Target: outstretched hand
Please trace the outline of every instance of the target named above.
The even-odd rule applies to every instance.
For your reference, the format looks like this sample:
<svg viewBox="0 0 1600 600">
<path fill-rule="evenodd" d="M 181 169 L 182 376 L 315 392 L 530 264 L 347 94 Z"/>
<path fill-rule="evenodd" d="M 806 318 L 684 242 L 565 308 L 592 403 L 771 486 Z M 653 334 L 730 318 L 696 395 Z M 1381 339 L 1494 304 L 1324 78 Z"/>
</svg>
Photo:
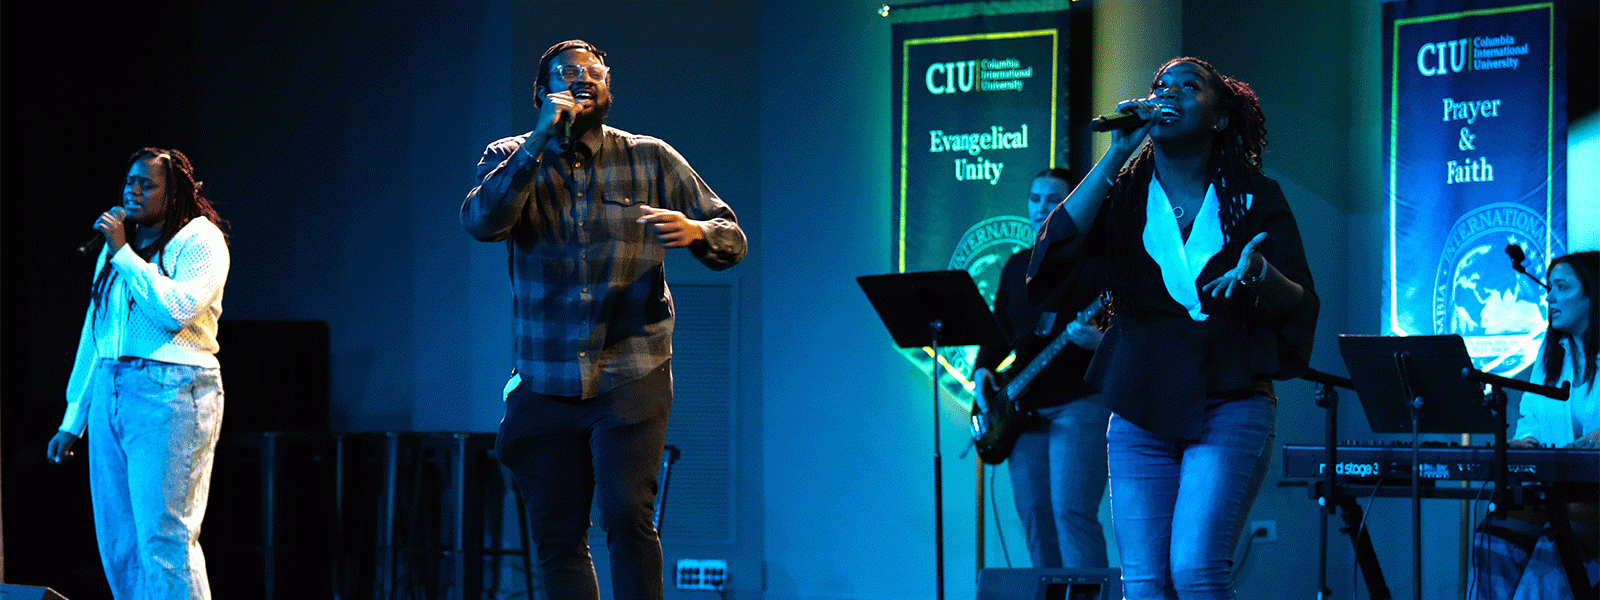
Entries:
<svg viewBox="0 0 1600 600">
<path fill-rule="evenodd" d="M 641 205 L 643 216 L 638 219 L 638 223 L 650 225 L 654 230 L 659 244 L 666 248 L 684 248 L 704 239 L 704 233 L 698 223 L 689 219 L 682 212 Z"/>
<path fill-rule="evenodd" d="M 1104 331 L 1099 324 L 1095 323 L 1096 318 L 1104 315 L 1105 311 L 1102 299 L 1097 298 L 1087 307 L 1078 313 L 1074 319 L 1066 327 L 1064 333 L 1072 343 L 1084 349 L 1093 350 L 1097 349 L 1104 336 Z"/>
<path fill-rule="evenodd" d="M 1202 286 L 1202 291 L 1210 294 L 1213 298 L 1220 297 L 1233 298 L 1236 292 L 1242 292 L 1251 274 L 1264 274 L 1267 267 L 1265 258 L 1258 249 L 1267 236 L 1267 232 L 1261 232 L 1249 241 L 1241 252 L 1240 260 L 1236 266 L 1216 279 Z"/>
</svg>

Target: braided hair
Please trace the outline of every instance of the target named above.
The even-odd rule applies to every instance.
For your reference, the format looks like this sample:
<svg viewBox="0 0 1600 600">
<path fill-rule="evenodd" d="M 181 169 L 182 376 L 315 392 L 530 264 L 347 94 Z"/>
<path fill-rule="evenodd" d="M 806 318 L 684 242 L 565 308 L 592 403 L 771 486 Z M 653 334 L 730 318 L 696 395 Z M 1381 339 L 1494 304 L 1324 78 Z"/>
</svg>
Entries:
<svg viewBox="0 0 1600 600">
<path fill-rule="evenodd" d="M 1208 160 L 1211 182 L 1217 186 L 1224 248 L 1241 249 L 1253 235 L 1237 231 L 1247 207 L 1243 195 L 1250 193 L 1251 179 L 1261 171 L 1263 154 L 1267 145 L 1265 119 L 1258 97 L 1248 84 L 1222 74 L 1208 62 L 1194 57 L 1179 57 L 1169 61 L 1156 71 L 1156 80 L 1170 67 L 1182 61 L 1194 65 L 1217 93 L 1216 110 L 1228 116 L 1227 126 L 1212 133 L 1211 150 Z M 1107 226 L 1112 239 L 1139 240 L 1142 234 L 1137 230 L 1145 204 L 1141 201 L 1114 201 L 1106 212 Z M 1116 200 L 1138 181 L 1153 181 L 1154 147 L 1148 141 L 1125 168 L 1119 172 L 1109 197 Z M 1119 263 L 1119 251 L 1112 249 L 1109 257 Z"/>
<path fill-rule="evenodd" d="M 134 152 L 128 159 L 129 168 L 143 160 L 152 159 L 165 170 L 166 182 L 162 190 L 166 203 L 161 235 L 148 246 L 133 248 L 139 256 L 156 265 L 162 274 L 170 276 L 160 259 L 168 242 L 195 217 L 204 217 L 221 229 L 226 240 L 226 221 L 222 220 L 202 191 L 203 183 L 195 179 L 193 166 L 188 157 L 178 150 L 147 147 Z M 104 297 L 115 277 L 111 262 L 112 255 L 108 251 L 91 289 L 91 302 L 97 318 L 102 308 Z M 125 221 L 124 228 L 131 228 L 131 224 Z M 128 235 L 130 245 L 133 237 Z"/>
</svg>

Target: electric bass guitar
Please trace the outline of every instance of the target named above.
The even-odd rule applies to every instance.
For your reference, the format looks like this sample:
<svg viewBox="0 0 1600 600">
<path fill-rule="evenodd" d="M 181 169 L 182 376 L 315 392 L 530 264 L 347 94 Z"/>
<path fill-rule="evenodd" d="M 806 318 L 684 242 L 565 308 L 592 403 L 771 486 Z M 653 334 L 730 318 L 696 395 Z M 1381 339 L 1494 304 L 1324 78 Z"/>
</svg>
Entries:
<svg viewBox="0 0 1600 600">
<path fill-rule="evenodd" d="M 980 459 L 987 464 L 1000 464 L 1009 456 L 1020 434 L 1025 431 L 1034 414 L 1030 408 L 1024 407 L 1018 399 L 1024 394 L 1034 379 L 1071 341 L 1065 330 L 1058 334 L 1027 365 L 1012 371 L 1016 374 L 998 391 L 991 390 L 980 382 L 971 415 L 972 436 Z M 1104 319 L 1102 299 L 1097 297 L 1092 303 L 1077 315 L 1076 321 L 1083 325 L 1102 328 Z"/>
</svg>

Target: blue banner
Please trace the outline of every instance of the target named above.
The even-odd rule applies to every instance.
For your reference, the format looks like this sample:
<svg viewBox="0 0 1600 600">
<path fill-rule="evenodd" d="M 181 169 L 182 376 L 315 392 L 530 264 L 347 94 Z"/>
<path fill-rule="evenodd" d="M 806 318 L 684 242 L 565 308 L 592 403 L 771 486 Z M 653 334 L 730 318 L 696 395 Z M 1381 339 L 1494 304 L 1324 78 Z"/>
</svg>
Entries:
<svg viewBox="0 0 1600 600">
<path fill-rule="evenodd" d="M 1386 245 L 1384 324 L 1388 335 L 1460 334 L 1478 368 L 1509 376 L 1528 368 L 1535 359 L 1545 329 L 1543 289 L 1513 269 L 1505 247 L 1519 245 L 1528 257 L 1527 271 L 1542 279 L 1549 259 L 1566 252 L 1566 112 L 1563 4 L 1463 1 L 1452 2 L 1393 1 L 1384 3 L 1384 149 L 1389 233 Z"/>
</svg>

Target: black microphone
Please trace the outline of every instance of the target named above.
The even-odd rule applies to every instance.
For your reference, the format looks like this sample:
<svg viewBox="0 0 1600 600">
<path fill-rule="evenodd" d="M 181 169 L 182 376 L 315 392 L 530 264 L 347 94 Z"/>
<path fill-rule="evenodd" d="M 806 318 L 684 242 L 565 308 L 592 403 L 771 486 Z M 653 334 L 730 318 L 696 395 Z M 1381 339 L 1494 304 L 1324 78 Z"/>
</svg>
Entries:
<svg viewBox="0 0 1600 600">
<path fill-rule="evenodd" d="M 97 231 L 94 236 L 81 244 L 76 248 L 76 252 L 81 255 L 88 255 L 92 252 L 97 252 L 105 242 L 104 234 Z"/>
<path fill-rule="evenodd" d="M 560 152 L 564 154 L 570 151 L 572 146 L 571 133 L 571 121 L 563 122 L 563 127 L 557 141 Z"/>
<path fill-rule="evenodd" d="M 1526 260 L 1526 256 L 1523 250 L 1519 245 L 1512 243 L 1505 246 L 1505 251 L 1512 263 L 1512 268 L 1516 271 L 1526 276 L 1542 287 L 1548 290 L 1549 286 L 1538 278 L 1526 271 L 1522 263 Z"/>
<path fill-rule="evenodd" d="M 1130 107 L 1128 110 L 1100 115 L 1091 120 L 1089 124 L 1091 130 L 1097 132 L 1104 132 L 1114 130 L 1130 131 L 1144 125 L 1148 120 Z M 1176 117 L 1176 111 L 1168 106 L 1160 106 L 1156 108 L 1160 118 L 1166 119 Z"/>
<path fill-rule="evenodd" d="M 1093 118 L 1089 125 L 1091 130 L 1097 132 L 1104 132 L 1114 130 L 1128 131 L 1141 126 L 1147 121 L 1135 111 L 1123 112 L 1110 113 Z"/>
</svg>

